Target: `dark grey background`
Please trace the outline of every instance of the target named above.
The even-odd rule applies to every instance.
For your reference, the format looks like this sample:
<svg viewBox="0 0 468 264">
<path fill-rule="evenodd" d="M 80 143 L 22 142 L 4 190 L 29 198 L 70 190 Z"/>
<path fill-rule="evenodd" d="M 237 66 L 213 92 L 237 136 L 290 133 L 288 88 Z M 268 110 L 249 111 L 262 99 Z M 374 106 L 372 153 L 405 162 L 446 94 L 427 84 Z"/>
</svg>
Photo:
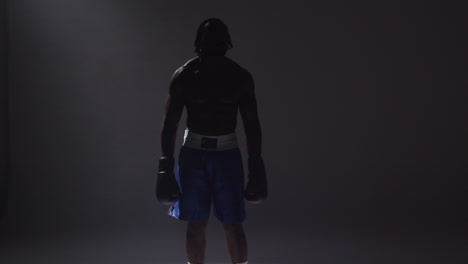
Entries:
<svg viewBox="0 0 468 264">
<path fill-rule="evenodd" d="M 8 130 L 7 126 L 8 122 L 8 96 L 7 51 L 7 10 L 6 1 L 0 1 L 0 106 L 1 104 L 0 111 L 0 221 L 3 217 L 3 214 L 7 199 L 9 182 L 8 153 Z"/>
<path fill-rule="evenodd" d="M 2 251 L 9 263 L 27 263 L 27 257 L 46 263 L 168 263 L 185 260 L 183 240 L 185 224 L 166 216 L 166 207 L 156 203 L 154 195 L 155 171 L 160 153 L 159 136 L 163 114 L 163 105 L 171 75 L 179 66 L 192 57 L 195 32 L 201 21 L 212 16 L 221 18 L 230 28 L 234 46 L 228 55 L 250 71 L 254 77 L 264 138 L 263 150 L 270 183 L 270 198 L 260 206 L 247 205 L 248 218 L 245 224 L 253 263 L 380 263 L 461 263 L 466 256 L 467 131 L 466 86 L 466 35 L 462 28 L 466 9 L 456 1 L 213 1 L 9 0 L 8 32 L 10 137 L 2 146 L 11 143 L 11 194 L 1 229 L 5 243 Z M 208 242 L 210 260 L 227 261 L 221 228 L 212 217 Z M 240 121 L 238 131 L 245 154 L 244 135 Z M 5 95 L 6 71 L 2 67 L 2 91 Z M 178 147 L 185 125 L 184 118 L 180 125 Z M 2 7 L 2 30 L 5 26 L 5 11 Z M 2 126 L 5 118 L 2 96 Z M 2 51 L 6 34 L 2 31 Z M 4 51 L 0 62 L 7 61 Z"/>
</svg>

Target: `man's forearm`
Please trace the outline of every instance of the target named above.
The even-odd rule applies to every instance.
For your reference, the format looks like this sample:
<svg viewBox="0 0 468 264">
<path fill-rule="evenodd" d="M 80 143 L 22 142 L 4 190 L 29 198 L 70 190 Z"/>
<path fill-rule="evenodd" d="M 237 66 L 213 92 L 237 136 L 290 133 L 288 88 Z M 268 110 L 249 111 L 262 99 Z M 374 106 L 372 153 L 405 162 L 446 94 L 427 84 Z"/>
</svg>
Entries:
<svg viewBox="0 0 468 264">
<path fill-rule="evenodd" d="M 257 120 L 253 120 L 248 122 L 244 123 L 244 128 L 246 136 L 247 148 L 248 155 L 252 157 L 255 156 L 261 156 L 262 142 L 262 135 L 260 122 Z"/>
<path fill-rule="evenodd" d="M 176 139 L 177 131 L 177 127 L 165 126 L 164 126 L 161 132 L 161 148 L 162 156 L 168 157 L 172 157 L 174 156 L 174 152 Z"/>
</svg>

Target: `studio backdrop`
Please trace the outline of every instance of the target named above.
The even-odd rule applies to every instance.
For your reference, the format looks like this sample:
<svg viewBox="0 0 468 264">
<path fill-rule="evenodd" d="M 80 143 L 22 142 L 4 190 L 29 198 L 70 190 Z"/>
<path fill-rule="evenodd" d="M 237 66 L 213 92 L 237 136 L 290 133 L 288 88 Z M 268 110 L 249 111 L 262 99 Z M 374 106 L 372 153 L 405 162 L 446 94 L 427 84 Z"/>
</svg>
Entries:
<svg viewBox="0 0 468 264">
<path fill-rule="evenodd" d="M 5 141 L 6 107 L 6 52 L 5 9 L 1 8 L 2 36 L 0 43 L 1 80 L 2 196 L 6 191 L 6 144 L 10 144 L 11 181 L 8 185 L 10 195 L 2 227 L 3 232 L 21 234 L 159 228 L 175 221 L 166 215 L 167 208 L 157 202 L 154 193 L 164 102 L 173 72 L 195 55 L 193 46 L 197 27 L 205 18 L 218 17 L 229 26 L 234 47 L 227 55 L 251 72 L 254 79 L 263 134 L 263 152 L 270 184 L 270 198 L 260 206 L 247 205 L 247 221 L 261 229 L 267 225 L 296 227 L 309 232 L 325 228 L 374 228 L 423 231 L 427 228 L 460 226 L 463 222 L 462 210 L 466 195 L 466 103 L 459 92 L 466 81 L 460 69 L 465 46 L 457 40 L 462 14 L 451 15 L 435 1 L 425 1 L 422 5 L 405 1 L 222 1 L 16 0 L 9 2 L 8 12 L 9 104 L 9 138 Z M 245 137 L 240 119 L 237 130 L 245 160 Z M 185 113 L 179 126 L 176 150 L 180 147 L 185 121 Z"/>
</svg>

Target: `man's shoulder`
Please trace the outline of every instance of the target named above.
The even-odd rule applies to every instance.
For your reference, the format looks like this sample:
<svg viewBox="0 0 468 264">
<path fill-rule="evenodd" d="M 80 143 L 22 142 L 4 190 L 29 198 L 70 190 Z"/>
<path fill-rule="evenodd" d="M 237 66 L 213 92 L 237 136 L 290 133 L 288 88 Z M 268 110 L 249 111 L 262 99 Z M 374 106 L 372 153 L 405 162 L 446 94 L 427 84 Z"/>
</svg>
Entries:
<svg viewBox="0 0 468 264">
<path fill-rule="evenodd" d="M 244 67 L 240 65 L 240 64 L 229 58 L 227 58 L 230 63 L 232 69 L 233 69 L 237 76 L 239 78 L 242 80 L 246 80 L 252 78 L 252 76 L 250 72 Z"/>
<path fill-rule="evenodd" d="M 184 76 L 187 76 L 188 73 L 192 72 L 195 65 L 198 61 L 198 57 L 194 57 L 196 58 L 192 58 L 185 63 L 174 71 L 172 79 L 174 80 L 179 79 L 180 79 Z"/>
<path fill-rule="evenodd" d="M 198 69 L 199 63 L 199 57 L 197 56 L 190 59 L 177 69 L 174 74 L 174 77 L 181 77 L 186 76 L 191 74 Z M 242 66 L 231 58 L 226 57 L 227 64 L 226 65 L 229 69 L 233 71 L 237 77 L 243 80 L 247 80 L 252 78 L 251 74 L 246 68 Z"/>
<path fill-rule="evenodd" d="M 199 60 L 199 57 L 197 56 L 195 57 L 194 57 L 190 59 L 181 66 L 180 68 L 184 68 L 186 69 L 191 68 L 197 65 Z"/>
</svg>

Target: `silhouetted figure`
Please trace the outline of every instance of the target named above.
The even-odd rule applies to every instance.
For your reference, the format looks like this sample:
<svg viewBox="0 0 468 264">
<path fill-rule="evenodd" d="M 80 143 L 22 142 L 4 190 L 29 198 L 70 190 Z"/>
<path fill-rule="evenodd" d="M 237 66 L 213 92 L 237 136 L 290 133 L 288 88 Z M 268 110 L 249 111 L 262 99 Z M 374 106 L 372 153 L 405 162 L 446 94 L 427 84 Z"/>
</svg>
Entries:
<svg viewBox="0 0 468 264">
<path fill-rule="evenodd" d="M 186 246 L 189 264 L 204 264 L 206 243 L 205 232 L 210 214 L 211 203 L 213 203 L 214 214 L 223 224 L 226 235 L 229 252 L 233 263 L 247 263 L 247 243 L 242 224 L 246 216 L 243 198 L 253 203 L 259 203 L 267 197 L 267 183 L 261 151 L 262 136 L 260 123 L 258 117 L 253 78 L 250 73 L 225 55 L 228 49 L 233 48 L 227 26 L 219 19 L 211 18 L 202 22 L 198 30 L 195 43 L 195 51 L 198 55 L 176 70 L 172 78 L 165 107 L 166 111 L 161 134 L 162 157 L 160 163 L 156 192 L 158 200 L 166 204 L 170 204 L 169 215 L 178 219 L 188 221 L 186 237 Z M 249 180 L 244 191 L 244 177 L 242 159 L 235 132 L 239 109 L 246 133 L 248 157 Z M 187 121 L 183 144 L 174 173 L 174 150 L 178 125 L 185 105 L 187 113 Z"/>
</svg>

